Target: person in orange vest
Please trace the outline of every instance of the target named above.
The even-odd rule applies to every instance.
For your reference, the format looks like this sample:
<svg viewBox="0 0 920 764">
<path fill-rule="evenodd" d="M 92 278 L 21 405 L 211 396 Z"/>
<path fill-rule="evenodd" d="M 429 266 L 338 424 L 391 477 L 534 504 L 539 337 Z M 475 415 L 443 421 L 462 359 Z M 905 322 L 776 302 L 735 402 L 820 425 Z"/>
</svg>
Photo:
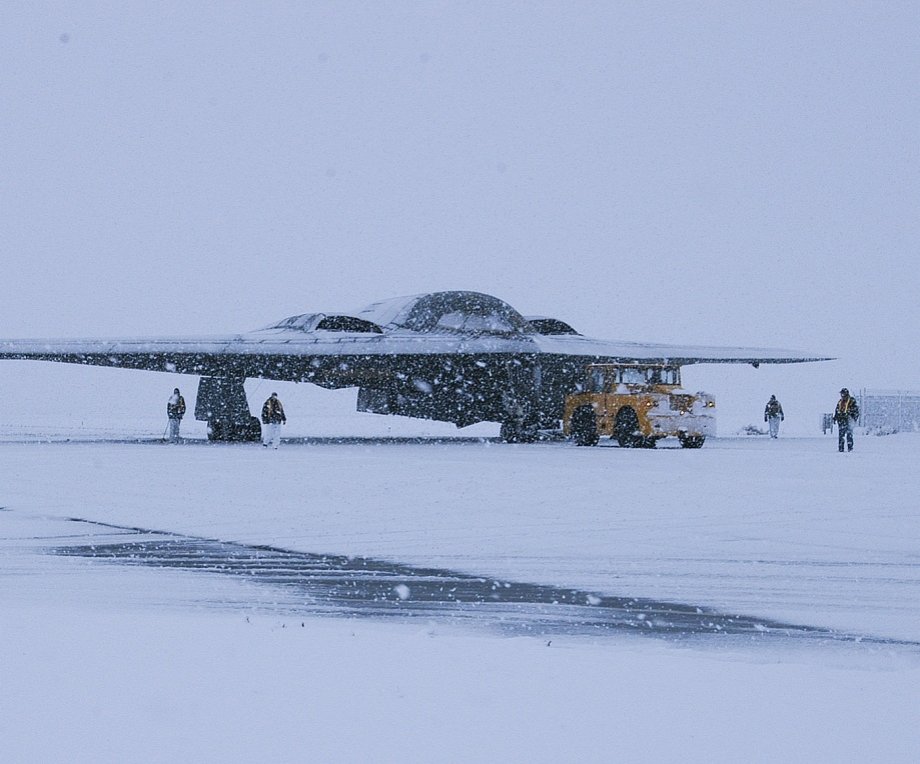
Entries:
<svg viewBox="0 0 920 764">
<path fill-rule="evenodd" d="M 850 396 L 848 389 L 844 388 L 840 392 L 840 398 L 837 403 L 834 415 L 834 419 L 838 427 L 838 450 L 843 453 L 845 440 L 848 452 L 853 450 L 853 430 L 859 417 L 859 408 L 855 399 Z"/>
<path fill-rule="evenodd" d="M 286 416 L 282 405 L 278 397 L 276 392 L 272 392 L 270 396 L 265 402 L 262 409 L 261 418 L 263 425 L 263 446 L 268 447 L 270 444 L 275 449 L 279 448 L 281 424 L 286 423 Z"/>
<path fill-rule="evenodd" d="M 173 395 L 167 401 L 168 433 L 168 440 L 173 443 L 178 443 L 179 439 L 179 431 L 181 421 L 186 411 L 186 405 L 183 397 L 180 393 L 179 389 L 175 387 Z"/>
</svg>

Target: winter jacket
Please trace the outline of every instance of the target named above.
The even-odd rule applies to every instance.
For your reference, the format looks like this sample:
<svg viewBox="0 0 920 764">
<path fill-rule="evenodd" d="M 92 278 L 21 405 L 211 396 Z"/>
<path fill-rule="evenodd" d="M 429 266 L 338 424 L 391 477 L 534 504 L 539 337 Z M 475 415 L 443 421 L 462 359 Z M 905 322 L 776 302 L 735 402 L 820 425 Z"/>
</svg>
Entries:
<svg viewBox="0 0 920 764">
<path fill-rule="evenodd" d="M 781 420 L 785 419 L 782 407 L 779 401 L 775 398 L 771 398 L 766 405 L 764 415 L 764 421 L 773 416 L 779 416 Z"/>
<path fill-rule="evenodd" d="M 261 420 L 263 424 L 277 424 L 286 422 L 286 417 L 281 403 L 279 399 L 275 397 L 269 397 L 265 402 L 262 409 Z"/>
<path fill-rule="evenodd" d="M 182 419 L 186 411 L 186 405 L 183 396 L 174 394 L 169 400 L 167 404 L 167 415 L 169 419 Z"/>
<path fill-rule="evenodd" d="M 834 415 L 834 421 L 840 424 L 846 424 L 848 419 L 858 420 L 859 416 L 859 409 L 856 400 L 850 395 L 845 398 L 841 398 L 837 404 Z"/>
</svg>

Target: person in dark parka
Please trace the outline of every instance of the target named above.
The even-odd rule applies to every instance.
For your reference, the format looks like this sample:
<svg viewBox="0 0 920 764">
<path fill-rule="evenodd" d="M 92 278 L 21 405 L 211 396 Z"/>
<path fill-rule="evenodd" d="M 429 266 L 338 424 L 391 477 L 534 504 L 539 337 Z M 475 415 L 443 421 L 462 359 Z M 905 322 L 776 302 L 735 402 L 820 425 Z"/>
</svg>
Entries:
<svg viewBox="0 0 920 764">
<path fill-rule="evenodd" d="M 280 433 L 281 425 L 286 422 L 286 416 L 282 405 L 275 391 L 265 402 L 262 409 L 261 420 L 263 424 L 263 446 L 267 447 L 270 445 L 275 449 L 279 448 L 280 440 Z"/>
<path fill-rule="evenodd" d="M 780 422 L 784 420 L 784 413 L 781 405 L 774 394 L 771 396 L 765 407 L 764 416 L 764 421 L 768 423 L 769 429 L 770 437 L 776 439 L 778 436 Z"/>
</svg>

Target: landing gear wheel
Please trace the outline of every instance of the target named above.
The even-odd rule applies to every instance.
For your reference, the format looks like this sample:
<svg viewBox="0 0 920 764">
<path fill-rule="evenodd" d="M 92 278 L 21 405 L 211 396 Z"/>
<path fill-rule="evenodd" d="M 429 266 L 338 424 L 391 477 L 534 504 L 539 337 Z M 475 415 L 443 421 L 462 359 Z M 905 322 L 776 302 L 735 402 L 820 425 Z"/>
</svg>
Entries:
<svg viewBox="0 0 920 764">
<path fill-rule="evenodd" d="M 500 437 L 503 442 L 510 443 L 531 443 L 537 441 L 537 433 L 536 428 L 527 425 L 515 420 L 511 420 L 502 423 L 500 430 Z"/>
<path fill-rule="evenodd" d="M 244 440 L 251 442 L 260 442 L 262 437 L 261 427 L 261 423 L 258 417 L 252 416 L 249 420 Z"/>
<path fill-rule="evenodd" d="M 261 424 L 257 417 L 251 416 L 247 420 L 240 422 L 221 420 L 212 420 L 208 422 L 207 433 L 209 441 L 226 442 L 257 442 L 261 440 Z"/>
<path fill-rule="evenodd" d="M 571 427 L 571 434 L 577 446 L 592 446 L 596 445 L 599 439 L 597 429 L 596 416 L 592 408 L 588 407 L 584 407 L 576 410 L 572 416 Z"/>
<path fill-rule="evenodd" d="M 635 448 L 642 447 L 647 439 L 642 436 L 639 429 L 639 421 L 636 412 L 631 408 L 626 407 L 620 410 L 617 414 L 614 427 L 614 436 L 617 440 L 620 446 L 626 448 Z"/>
<path fill-rule="evenodd" d="M 701 448 L 705 441 L 705 436 L 698 436 L 680 435 L 679 438 L 680 443 L 683 448 L 687 448 L 696 449 Z"/>
<path fill-rule="evenodd" d="M 209 421 L 207 427 L 207 436 L 209 441 L 220 441 L 224 439 L 224 430 L 223 423 L 215 420 L 213 421 Z"/>
</svg>

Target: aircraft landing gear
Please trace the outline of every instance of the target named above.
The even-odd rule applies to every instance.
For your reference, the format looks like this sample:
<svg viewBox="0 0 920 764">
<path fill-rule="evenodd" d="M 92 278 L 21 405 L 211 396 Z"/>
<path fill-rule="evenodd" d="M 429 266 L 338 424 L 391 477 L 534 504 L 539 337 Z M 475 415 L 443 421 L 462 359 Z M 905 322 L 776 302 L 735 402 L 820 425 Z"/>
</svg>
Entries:
<svg viewBox="0 0 920 764">
<path fill-rule="evenodd" d="M 261 439 L 261 426 L 259 420 L 251 414 L 246 397 L 243 378 L 202 377 L 199 382 L 195 411 L 196 420 L 208 422 L 208 440 L 213 441 L 256 442 Z"/>
<path fill-rule="evenodd" d="M 261 424 L 257 417 L 251 416 L 248 422 L 238 422 L 216 419 L 208 421 L 207 433 L 209 441 L 256 442 L 261 441 Z"/>
<path fill-rule="evenodd" d="M 500 430 L 501 441 L 508 443 L 532 443 L 538 439 L 538 427 L 534 416 L 529 413 L 530 407 L 512 393 L 506 392 L 503 396 L 504 417 Z"/>
<path fill-rule="evenodd" d="M 531 443 L 536 441 L 538 437 L 538 433 L 536 427 L 527 424 L 518 420 L 508 420 L 502 423 L 500 430 L 500 437 L 503 442 L 512 443 Z"/>
</svg>

